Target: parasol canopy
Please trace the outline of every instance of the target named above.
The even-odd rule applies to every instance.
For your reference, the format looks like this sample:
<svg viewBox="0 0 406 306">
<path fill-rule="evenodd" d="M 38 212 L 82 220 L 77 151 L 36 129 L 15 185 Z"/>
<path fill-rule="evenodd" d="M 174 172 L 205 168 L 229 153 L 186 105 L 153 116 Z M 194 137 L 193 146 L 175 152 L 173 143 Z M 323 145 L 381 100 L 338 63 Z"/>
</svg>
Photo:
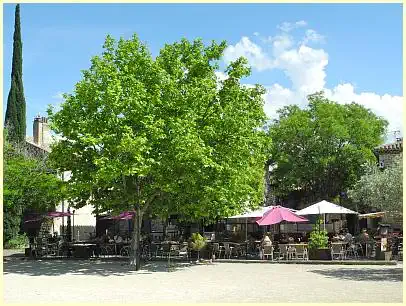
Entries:
<svg viewBox="0 0 406 306">
<path fill-rule="evenodd" d="M 376 212 L 374 213 L 369 213 L 363 214 L 359 214 L 358 217 L 360 219 L 373 218 L 377 218 L 384 217 L 385 213 L 386 212 Z"/>
<path fill-rule="evenodd" d="M 322 201 L 314 204 L 310 206 L 296 212 L 297 215 L 312 215 L 331 214 L 359 214 L 356 212 L 346 208 L 324 200 Z"/>
<path fill-rule="evenodd" d="M 246 212 L 246 213 L 229 217 L 227 218 L 231 219 L 242 218 L 240 219 L 247 218 L 256 218 L 258 219 L 264 217 L 264 215 L 275 207 L 277 206 L 265 206 L 267 207 L 262 207 L 258 209 L 251 211 Z M 295 210 L 289 208 L 285 208 L 293 212 L 295 212 Z"/>
<path fill-rule="evenodd" d="M 115 216 L 107 216 L 100 218 L 103 219 L 122 220 L 130 220 L 134 217 L 135 213 L 135 211 L 125 211 Z"/>
<path fill-rule="evenodd" d="M 305 218 L 298 215 L 288 208 L 280 206 L 274 206 L 269 210 L 267 211 L 261 219 L 256 221 L 258 225 L 262 226 L 269 225 L 278 224 L 284 221 L 289 222 L 295 223 L 298 222 L 305 222 L 309 221 Z"/>
<path fill-rule="evenodd" d="M 54 212 L 49 212 L 45 215 L 48 217 L 56 218 L 59 217 L 63 217 L 72 216 L 73 214 L 69 212 L 62 212 L 56 211 Z"/>
</svg>

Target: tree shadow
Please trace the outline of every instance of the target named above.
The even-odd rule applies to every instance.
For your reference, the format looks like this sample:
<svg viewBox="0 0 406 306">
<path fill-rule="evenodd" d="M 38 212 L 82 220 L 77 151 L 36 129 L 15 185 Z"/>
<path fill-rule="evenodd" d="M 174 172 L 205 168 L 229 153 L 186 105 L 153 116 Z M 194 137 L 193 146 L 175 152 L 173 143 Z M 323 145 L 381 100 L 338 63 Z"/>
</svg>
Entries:
<svg viewBox="0 0 406 306">
<path fill-rule="evenodd" d="M 193 264 L 181 262 L 172 262 L 168 264 L 168 262 L 150 262 L 142 264 L 140 271 L 135 271 L 134 267 L 130 266 L 128 262 L 118 261 L 84 260 L 68 260 L 65 259 L 61 260 L 15 260 L 5 261 L 3 265 L 3 274 L 20 274 L 32 276 L 57 276 L 66 274 L 79 275 L 115 276 L 120 276 L 132 274 L 148 274 L 160 272 L 175 272 L 193 266 Z"/>
<path fill-rule="evenodd" d="M 312 270 L 308 272 L 310 272 L 322 275 L 331 278 L 337 278 L 345 280 L 366 281 L 378 281 L 403 282 L 403 268 L 398 268 L 376 269 L 363 269 L 357 268 L 353 269 L 339 268 L 338 269 L 320 270 Z"/>
</svg>

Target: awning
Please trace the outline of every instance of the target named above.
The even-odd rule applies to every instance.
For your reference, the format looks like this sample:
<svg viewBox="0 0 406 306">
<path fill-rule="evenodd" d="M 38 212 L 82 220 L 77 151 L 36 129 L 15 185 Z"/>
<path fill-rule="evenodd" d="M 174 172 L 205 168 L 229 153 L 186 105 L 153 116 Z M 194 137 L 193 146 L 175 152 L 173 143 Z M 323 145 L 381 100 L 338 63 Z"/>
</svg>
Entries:
<svg viewBox="0 0 406 306">
<path fill-rule="evenodd" d="M 385 212 L 374 212 L 376 213 L 372 213 L 362 214 L 358 215 L 359 219 L 372 218 L 376 218 L 383 217 L 385 214 Z"/>
</svg>

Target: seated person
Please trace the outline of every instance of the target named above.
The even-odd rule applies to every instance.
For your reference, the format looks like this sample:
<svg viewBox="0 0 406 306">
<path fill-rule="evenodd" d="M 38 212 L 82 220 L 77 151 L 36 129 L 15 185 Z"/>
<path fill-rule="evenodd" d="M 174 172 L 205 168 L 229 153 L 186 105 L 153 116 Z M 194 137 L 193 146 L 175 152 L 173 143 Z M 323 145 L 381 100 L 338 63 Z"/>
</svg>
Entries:
<svg viewBox="0 0 406 306">
<path fill-rule="evenodd" d="M 295 239 L 294 238 L 290 236 L 288 239 L 288 243 L 294 243 L 295 241 Z"/>
<path fill-rule="evenodd" d="M 119 235 L 115 235 L 114 238 L 114 242 L 117 243 L 122 243 L 123 241 L 122 237 Z"/>
<path fill-rule="evenodd" d="M 261 247 L 268 246 L 272 246 L 272 242 L 268 235 L 266 234 L 265 234 L 261 242 Z"/>
<path fill-rule="evenodd" d="M 338 236 L 339 240 L 344 241 L 345 236 L 344 235 L 344 230 L 340 230 L 340 231 Z"/>
<path fill-rule="evenodd" d="M 272 242 L 268 235 L 269 234 L 265 234 L 261 242 L 260 253 L 260 258 L 263 259 L 264 249 L 266 247 L 272 246 Z"/>
<path fill-rule="evenodd" d="M 344 237 L 344 241 L 347 243 L 350 243 L 352 241 L 353 237 L 351 234 L 352 233 L 349 233 L 348 229 L 345 229 L 344 233 L 345 233 Z"/>
<path fill-rule="evenodd" d="M 367 243 L 369 239 L 369 234 L 368 234 L 366 229 L 363 229 L 358 237 L 358 240 L 362 243 Z"/>
<path fill-rule="evenodd" d="M 283 244 L 287 244 L 288 242 L 288 240 L 285 234 L 281 234 L 280 239 L 280 243 Z"/>
<path fill-rule="evenodd" d="M 363 229 L 359 236 L 358 235 L 358 240 L 362 246 L 362 251 L 364 256 L 365 256 L 369 255 L 367 253 L 368 248 L 367 245 L 368 244 L 370 239 L 369 234 L 368 234 L 366 229 Z"/>
<path fill-rule="evenodd" d="M 330 239 L 334 242 L 338 242 L 340 239 L 340 237 L 338 233 L 335 233 L 333 237 Z"/>
<path fill-rule="evenodd" d="M 112 240 L 111 239 L 108 233 L 104 234 L 102 238 L 104 243 L 108 243 Z"/>
</svg>

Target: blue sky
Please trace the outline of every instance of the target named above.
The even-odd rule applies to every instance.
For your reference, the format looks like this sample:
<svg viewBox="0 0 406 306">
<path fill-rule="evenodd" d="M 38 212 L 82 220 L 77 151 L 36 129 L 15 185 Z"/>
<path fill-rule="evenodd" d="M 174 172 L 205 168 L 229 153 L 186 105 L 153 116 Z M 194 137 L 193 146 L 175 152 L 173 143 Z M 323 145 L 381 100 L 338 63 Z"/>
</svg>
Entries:
<svg viewBox="0 0 406 306">
<path fill-rule="evenodd" d="M 247 57 L 253 68 L 252 76 L 243 81 L 247 83 L 259 83 L 267 87 L 265 111 L 271 118 L 278 107 L 293 103 L 305 106 L 305 96 L 313 91 L 323 89 L 329 97 L 341 103 L 356 102 L 364 105 L 390 121 L 390 130 L 401 129 L 402 96 L 402 8 L 400 4 L 260 4 L 253 5 L 241 4 L 168 4 L 113 4 L 21 4 L 21 12 L 23 47 L 23 74 L 27 107 L 27 135 L 32 135 L 32 118 L 39 113 L 44 115 L 48 104 L 60 103 L 60 92 L 71 92 L 75 84 L 81 77 L 81 70 L 89 67 L 91 57 L 100 53 L 106 34 L 128 37 L 135 31 L 148 45 L 155 56 L 164 44 L 176 41 L 184 37 L 191 39 L 201 36 L 205 41 L 216 40 L 226 40 L 230 45 L 224 57 L 225 64 L 241 55 Z M 3 112 L 5 107 L 10 84 L 13 30 L 14 26 L 14 4 L 4 4 L 3 47 L 4 55 Z"/>
</svg>

